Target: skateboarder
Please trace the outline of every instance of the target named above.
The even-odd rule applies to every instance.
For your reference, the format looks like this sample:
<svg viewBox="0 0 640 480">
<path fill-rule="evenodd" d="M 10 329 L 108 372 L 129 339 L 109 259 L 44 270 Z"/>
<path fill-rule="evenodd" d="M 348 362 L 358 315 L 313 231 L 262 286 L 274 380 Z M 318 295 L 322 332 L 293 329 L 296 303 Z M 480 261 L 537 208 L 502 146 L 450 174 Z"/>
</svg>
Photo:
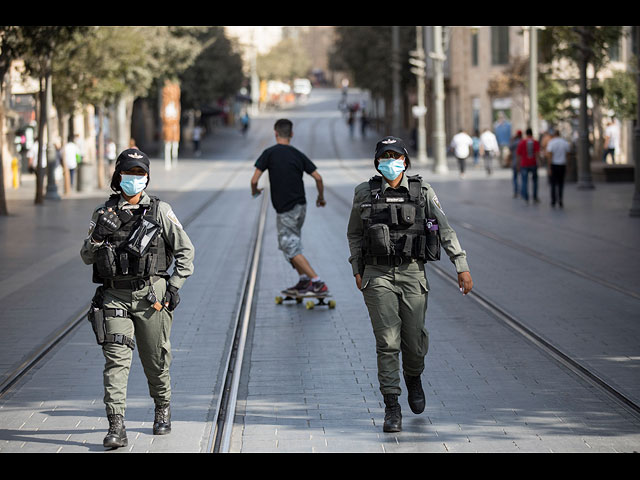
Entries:
<svg viewBox="0 0 640 480">
<path fill-rule="evenodd" d="M 458 281 L 461 292 L 467 294 L 473 285 L 466 259 L 466 253 L 461 248 L 455 232 L 450 226 L 433 189 L 417 175 L 408 177 L 406 171 L 410 166 L 409 156 L 403 141 L 396 137 L 385 137 L 377 144 L 374 159 L 374 166 L 382 176 L 377 175 L 355 188 L 353 206 L 348 225 L 347 236 L 351 254 L 350 259 L 357 288 L 362 291 L 372 324 L 376 345 L 379 385 L 386 406 L 383 432 L 401 432 L 401 413 L 398 397 L 401 392 L 401 366 L 408 392 L 408 401 L 412 411 L 418 415 L 425 409 L 425 395 L 420 381 L 429 342 L 425 321 L 429 288 L 425 272 L 425 262 L 439 260 L 441 243 L 458 273 Z"/>
<path fill-rule="evenodd" d="M 307 294 L 311 295 L 328 294 L 328 287 L 320 278 L 302 253 L 301 231 L 306 215 L 306 197 L 302 178 L 305 171 L 315 179 L 318 192 L 316 207 L 322 207 L 326 205 L 323 194 L 323 180 L 312 161 L 303 153 L 289 144 L 294 133 L 291 120 L 279 119 L 274 126 L 276 144 L 266 149 L 254 164 L 256 168 L 251 181 L 251 192 L 255 198 L 264 190 L 258 188 L 258 182 L 265 169 L 269 171 L 272 204 L 277 213 L 276 223 L 279 247 L 287 260 L 299 274 L 298 283 L 284 291 L 294 295 Z"/>
</svg>

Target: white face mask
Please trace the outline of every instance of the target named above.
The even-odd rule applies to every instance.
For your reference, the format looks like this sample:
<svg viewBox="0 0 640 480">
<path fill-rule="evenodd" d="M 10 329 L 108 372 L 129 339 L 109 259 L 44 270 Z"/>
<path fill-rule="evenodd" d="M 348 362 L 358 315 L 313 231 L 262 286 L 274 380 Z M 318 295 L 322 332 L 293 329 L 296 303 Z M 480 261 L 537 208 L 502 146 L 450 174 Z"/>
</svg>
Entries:
<svg viewBox="0 0 640 480">
<path fill-rule="evenodd" d="M 148 176 L 131 175 L 121 174 L 121 180 L 120 185 L 124 193 L 129 196 L 134 196 L 141 192 L 146 187 L 148 180 Z"/>
</svg>

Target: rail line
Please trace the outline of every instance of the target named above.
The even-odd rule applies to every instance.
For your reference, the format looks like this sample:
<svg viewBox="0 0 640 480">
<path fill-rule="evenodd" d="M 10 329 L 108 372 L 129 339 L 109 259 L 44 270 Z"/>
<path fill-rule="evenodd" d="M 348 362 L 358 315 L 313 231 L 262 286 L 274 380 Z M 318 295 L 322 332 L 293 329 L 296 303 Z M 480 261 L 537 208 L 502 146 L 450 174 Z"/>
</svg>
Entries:
<svg viewBox="0 0 640 480">
<path fill-rule="evenodd" d="M 495 318 L 508 326 L 524 338 L 544 352 L 565 368 L 606 394 L 618 404 L 635 417 L 640 419 L 640 405 L 623 392 L 597 373 L 585 366 L 548 340 L 528 327 L 524 322 L 508 312 L 490 299 L 475 287 L 470 298 L 486 310 Z M 491 235 L 472 226 L 467 223 L 459 222 L 463 227 L 516 249 L 560 268 L 631 296 L 640 298 L 636 293 L 605 281 L 587 273 L 553 260 L 533 250 L 523 248 L 495 235 Z M 456 279 L 435 262 L 428 265 L 443 279 L 458 286 Z M 335 135 L 332 136 L 335 153 L 341 167 L 360 183 L 363 179 L 355 177 L 355 172 L 342 161 L 335 139 Z M 346 198 L 331 187 L 324 185 L 326 189 L 350 211 L 352 206 L 352 201 Z"/>
</svg>

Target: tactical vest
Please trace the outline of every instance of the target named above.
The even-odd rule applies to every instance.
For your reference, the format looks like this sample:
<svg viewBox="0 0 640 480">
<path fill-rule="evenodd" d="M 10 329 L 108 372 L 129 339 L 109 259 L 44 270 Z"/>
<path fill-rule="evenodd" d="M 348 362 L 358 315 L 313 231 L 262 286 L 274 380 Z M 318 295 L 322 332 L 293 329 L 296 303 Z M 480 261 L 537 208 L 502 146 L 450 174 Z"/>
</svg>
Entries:
<svg viewBox="0 0 640 480">
<path fill-rule="evenodd" d="M 418 175 L 407 177 L 409 185 L 408 192 L 404 190 L 400 191 L 390 188 L 382 192 L 382 177 L 378 176 L 373 177 L 369 180 L 370 194 L 370 203 L 362 203 L 361 208 L 361 216 L 364 230 L 363 251 L 365 263 L 375 263 L 376 258 L 379 263 L 380 257 L 395 257 L 401 259 L 412 259 L 426 261 L 434 261 L 439 259 L 439 239 L 437 221 L 430 215 L 430 206 L 422 194 L 422 178 Z M 434 246 L 437 241 L 437 250 Z M 425 205 L 427 210 L 425 217 Z"/>
<path fill-rule="evenodd" d="M 121 279 L 148 278 L 152 276 L 168 276 L 167 271 L 173 259 L 173 254 L 162 238 L 162 228 L 158 218 L 158 210 L 159 198 L 150 196 L 151 201 L 149 205 L 140 205 L 127 210 L 118 208 L 118 194 L 111 196 L 104 206 L 114 208 L 123 224 L 117 231 L 105 238 L 104 244 L 97 250 L 97 259 L 93 266 L 93 282 L 102 283 L 106 280 L 117 278 Z M 144 237 L 147 232 L 153 232 L 152 236 Z"/>
</svg>

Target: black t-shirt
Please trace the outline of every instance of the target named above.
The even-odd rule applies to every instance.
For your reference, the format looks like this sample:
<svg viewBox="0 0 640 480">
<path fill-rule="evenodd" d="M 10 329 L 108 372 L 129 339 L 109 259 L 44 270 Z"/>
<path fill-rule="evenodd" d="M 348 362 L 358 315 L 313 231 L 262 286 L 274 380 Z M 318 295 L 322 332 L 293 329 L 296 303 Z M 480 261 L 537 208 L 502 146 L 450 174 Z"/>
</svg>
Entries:
<svg viewBox="0 0 640 480">
<path fill-rule="evenodd" d="M 310 174 L 317 169 L 312 161 L 303 153 L 289 145 L 277 144 L 264 151 L 255 163 L 255 167 L 262 171 L 268 170 L 271 190 L 271 198 L 273 206 L 277 213 L 283 213 L 290 210 L 298 204 L 305 204 L 306 200 L 304 186 L 302 177 L 304 172 Z"/>
</svg>

